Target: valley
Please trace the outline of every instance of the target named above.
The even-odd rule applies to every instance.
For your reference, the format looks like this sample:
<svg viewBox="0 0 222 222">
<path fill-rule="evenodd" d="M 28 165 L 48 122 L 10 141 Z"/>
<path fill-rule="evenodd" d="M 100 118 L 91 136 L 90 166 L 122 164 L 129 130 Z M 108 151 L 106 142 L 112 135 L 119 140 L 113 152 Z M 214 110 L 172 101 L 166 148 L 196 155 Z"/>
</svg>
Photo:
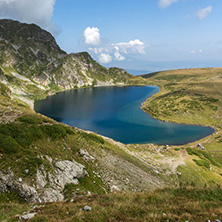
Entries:
<svg viewBox="0 0 222 222">
<path fill-rule="evenodd" d="M 0 20 L 0 200 L 0 220 L 5 221 L 23 221 L 22 216 L 31 213 L 37 213 L 30 221 L 96 221 L 98 216 L 100 221 L 104 221 L 109 215 L 109 221 L 129 221 L 136 217 L 140 221 L 159 221 L 167 219 L 182 221 L 188 220 L 198 221 L 210 219 L 214 220 L 222 217 L 222 210 L 221 206 L 222 198 L 222 143 L 221 114 L 222 68 L 173 70 L 134 77 L 122 69 L 114 68 L 105 68 L 92 59 L 88 52 L 68 54 L 59 48 L 53 37 L 47 32 L 35 25 L 29 25 L 10 20 Z M 92 132 L 82 130 L 56 121 L 36 112 L 32 108 L 35 101 L 68 89 L 101 86 L 133 86 L 155 85 L 160 87 L 160 91 L 144 101 L 141 108 L 151 116 L 160 120 L 186 124 L 192 124 L 211 127 L 215 129 L 215 133 L 198 141 L 188 144 L 176 146 L 149 144 L 124 144 Z M 86 204 L 92 208 L 90 212 L 82 210 Z"/>
</svg>

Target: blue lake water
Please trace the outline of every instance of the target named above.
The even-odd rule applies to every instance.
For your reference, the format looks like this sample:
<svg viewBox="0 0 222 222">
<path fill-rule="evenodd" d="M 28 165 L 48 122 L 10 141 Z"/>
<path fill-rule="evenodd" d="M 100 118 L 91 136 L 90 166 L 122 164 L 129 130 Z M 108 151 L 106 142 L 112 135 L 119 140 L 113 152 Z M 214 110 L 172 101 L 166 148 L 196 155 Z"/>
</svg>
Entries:
<svg viewBox="0 0 222 222">
<path fill-rule="evenodd" d="M 209 135 L 214 132 L 213 128 L 190 125 L 186 125 L 164 122 L 154 119 L 140 109 L 141 103 L 151 96 L 159 91 L 159 88 L 155 86 L 145 86 L 141 87 L 104 87 L 79 89 L 62 92 L 52 96 L 47 97 L 46 99 L 35 102 L 35 109 L 36 111 L 56 120 L 81 129 L 93 131 L 105 136 L 109 137 L 126 144 L 133 143 L 148 143 L 176 145 L 185 144 L 200 139 Z"/>
</svg>

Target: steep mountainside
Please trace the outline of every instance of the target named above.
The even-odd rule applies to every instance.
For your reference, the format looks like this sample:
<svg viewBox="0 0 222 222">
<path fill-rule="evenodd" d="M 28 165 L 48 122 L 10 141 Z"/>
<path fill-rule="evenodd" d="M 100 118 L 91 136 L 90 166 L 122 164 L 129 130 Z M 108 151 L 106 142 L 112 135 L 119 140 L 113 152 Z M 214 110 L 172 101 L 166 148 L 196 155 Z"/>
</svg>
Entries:
<svg viewBox="0 0 222 222">
<path fill-rule="evenodd" d="M 44 97 L 48 94 L 67 89 L 91 86 L 96 86 L 121 85 L 135 83 L 130 79 L 139 79 L 135 78 L 122 69 L 116 68 L 106 68 L 97 63 L 87 52 L 68 54 L 62 50 L 60 48 L 51 34 L 34 24 L 24 24 L 17 21 L 4 19 L 0 21 L 0 66 L 1 70 L 0 79 L 6 84 L 7 84 L 16 97 L 20 98 L 31 105 L 33 99 L 38 99 Z"/>
</svg>

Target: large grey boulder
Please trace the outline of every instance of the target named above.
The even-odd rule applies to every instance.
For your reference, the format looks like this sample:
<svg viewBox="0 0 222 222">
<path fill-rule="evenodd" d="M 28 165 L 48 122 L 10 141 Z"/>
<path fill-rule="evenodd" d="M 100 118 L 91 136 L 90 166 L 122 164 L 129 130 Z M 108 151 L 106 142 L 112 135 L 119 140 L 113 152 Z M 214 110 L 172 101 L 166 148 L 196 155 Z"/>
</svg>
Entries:
<svg viewBox="0 0 222 222">
<path fill-rule="evenodd" d="M 0 193 L 4 193 L 14 191 L 12 192 L 17 192 L 20 196 L 29 202 L 56 202 L 64 200 L 63 191 L 66 184 L 78 184 L 78 178 L 83 177 L 87 174 L 83 165 L 78 163 L 75 161 L 64 160 L 66 161 L 58 161 L 51 165 L 52 168 L 49 173 L 44 170 L 44 166 L 41 166 L 38 170 L 36 176 L 36 180 L 32 186 L 25 182 L 25 179 L 20 178 L 18 179 L 12 172 L 8 173 L 0 172 Z"/>
</svg>

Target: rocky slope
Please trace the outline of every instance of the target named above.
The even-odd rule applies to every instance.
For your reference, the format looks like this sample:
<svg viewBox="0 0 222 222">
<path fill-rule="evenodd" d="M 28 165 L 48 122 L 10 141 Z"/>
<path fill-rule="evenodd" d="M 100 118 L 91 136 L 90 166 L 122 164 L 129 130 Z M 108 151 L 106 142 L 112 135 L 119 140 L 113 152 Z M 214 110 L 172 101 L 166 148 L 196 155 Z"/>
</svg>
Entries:
<svg viewBox="0 0 222 222">
<path fill-rule="evenodd" d="M 51 34 L 34 24 L 24 24 L 17 21 L 4 19 L 0 21 L 0 77 L 1 81 L 9 87 L 16 97 L 21 98 L 27 103 L 32 104 L 33 99 L 38 99 L 55 92 L 67 89 L 90 86 L 97 86 L 120 85 L 127 84 L 132 76 L 122 69 L 114 68 L 107 69 L 99 64 L 86 52 L 68 54 L 62 50 L 60 48 Z"/>
</svg>

